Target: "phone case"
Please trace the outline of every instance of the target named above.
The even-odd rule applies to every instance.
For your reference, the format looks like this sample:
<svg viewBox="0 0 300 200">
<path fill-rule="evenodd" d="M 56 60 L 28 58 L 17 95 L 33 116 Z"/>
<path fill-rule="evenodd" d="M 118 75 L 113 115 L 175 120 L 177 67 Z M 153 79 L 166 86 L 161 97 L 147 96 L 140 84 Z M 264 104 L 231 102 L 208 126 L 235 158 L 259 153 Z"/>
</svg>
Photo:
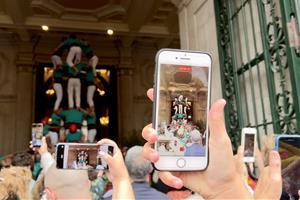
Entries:
<svg viewBox="0 0 300 200">
<path fill-rule="evenodd" d="M 157 53 L 155 59 L 155 64 L 154 83 L 153 102 L 153 111 L 152 122 L 152 126 L 155 130 L 156 124 L 156 113 L 155 115 L 156 109 L 156 100 L 157 88 L 158 90 L 156 83 L 157 83 L 158 73 L 159 73 L 158 70 L 159 66 L 158 65 L 159 62 L 158 61 L 160 53 L 164 52 L 165 51 L 185 52 L 190 53 L 201 53 L 206 54 L 211 58 L 211 62 L 212 62 L 212 58 L 211 55 L 206 52 L 198 51 L 187 50 L 175 49 L 163 48 L 165 49 L 160 49 Z M 208 145 L 207 152 L 207 164 L 205 169 L 202 170 L 204 170 L 208 167 L 209 163 L 209 147 Z M 210 109 L 211 101 L 211 92 L 209 92 L 209 97 L 208 95 L 209 101 L 209 107 Z M 212 72 L 212 68 L 211 66 L 209 77 L 210 75 L 209 79 L 211 80 Z M 207 146 L 209 143 L 209 130 L 208 128 L 207 135 L 208 139 Z M 152 163 L 153 167 L 157 170 L 161 170 L 156 167 L 155 163 Z M 179 171 L 193 171 L 189 169 L 185 170 L 184 169 Z M 153 143 L 152 147 L 155 148 L 155 146 Z M 196 171 L 200 171 L 198 170 L 193 170 Z M 173 170 L 168 170 L 171 171 Z M 212 66 L 212 63 L 211 64 Z"/>
</svg>

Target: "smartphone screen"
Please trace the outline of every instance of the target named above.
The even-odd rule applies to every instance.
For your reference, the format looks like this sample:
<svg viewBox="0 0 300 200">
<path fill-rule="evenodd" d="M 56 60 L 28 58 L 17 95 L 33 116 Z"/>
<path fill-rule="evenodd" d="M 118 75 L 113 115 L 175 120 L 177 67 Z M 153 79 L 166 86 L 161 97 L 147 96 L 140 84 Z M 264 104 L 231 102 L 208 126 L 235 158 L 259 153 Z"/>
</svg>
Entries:
<svg viewBox="0 0 300 200">
<path fill-rule="evenodd" d="M 33 123 L 32 126 L 32 144 L 34 147 L 38 147 L 42 145 L 43 129 L 43 124 L 41 123 Z"/>
<path fill-rule="evenodd" d="M 113 151 L 113 147 L 108 145 L 103 145 L 99 146 L 95 144 L 63 143 L 61 143 L 57 145 L 56 157 L 57 163 L 57 168 L 64 169 L 103 169 L 107 168 L 107 165 L 104 160 L 103 161 L 99 155 L 99 151 L 104 151 L 112 155 Z"/>
<path fill-rule="evenodd" d="M 206 156 L 206 144 L 205 140 L 206 136 L 207 124 L 208 85 L 208 67 L 204 66 L 193 66 L 169 64 L 161 64 L 160 69 L 159 105 L 158 116 L 158 139 L 157 148 L 161 156 Z"/>
<path fill-rule="evenodd" d="M 299 198 L 298 194 L 298 190 L 300 190 L 300 137 L 298 136 L 293 137 L 289 136 L 291 137 L 280 137 L 278 143 L 278 150 L 281 158 L 282 164 L 281 162 L 282 169 L 283 187 L 283 191 L 281 199 L 297 199 Z"/>
<path fill-rule="evenodd" d="M 254 157 L 254 149 L 255 139 L 255 135 L 253 134 L 249 134 L 245 133 L 245 137 L 244 152 L 244 157 Z"/>
</svg>

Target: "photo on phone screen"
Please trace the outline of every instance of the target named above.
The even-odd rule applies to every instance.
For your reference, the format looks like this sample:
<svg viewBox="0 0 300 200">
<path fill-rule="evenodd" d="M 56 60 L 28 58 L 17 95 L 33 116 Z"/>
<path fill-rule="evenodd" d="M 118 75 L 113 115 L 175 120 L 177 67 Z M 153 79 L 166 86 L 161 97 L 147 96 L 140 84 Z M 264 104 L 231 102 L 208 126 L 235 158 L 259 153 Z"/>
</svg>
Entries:
<svg viewBox="0 0 300 200">
<path fill-rule="evenodd" d="M 244 155 L 246 157 L 253 157 L 254 155 L 254 151 L 255 139 L 255 135 L 253 134 L 247 134 L 246 132 L 245 136 L 245 140 Z"/>
<path fill-rule="evenodd" d="M 106 145 L 100 146 L 99 146 L 95 144 L 85 144 L 65 143 L 61 143 L 57 145 L 57 156 L 56 154 L 57 162 L 57 168 L 66 169 L 103 169 L 107 168 L 105 161 L 103 161 L 99 155 L 99 153 L 101 150 L 106 152 L 110 154 L 109 149 L 111 149 L 112 148 L 111 152 L 113 152 L 113 148 L 114 147 Z M 110 148 L 107 147 L 112 147 Z"/>
<path fill-rule="evenodd" d="M 41 146 L 42 142 L 43 132 L 43 124 L 41 123 L 33 123 L 32 126 L 32 144 L 34 147 L 38 147 Z"/>
<path fill-rule="evenodd" d="M 300 137 L 298 136 L 289 136 L 287 137 L 283 136 L 278 139 L 278 150 L 281 158 L 281 162 L 283 183 L 283 190 L 281 198 L 282 200 L 287 199 L 297 199 L 299 198 L 298 193 L 299 188 L 300 190 Z"/>
<path fill-rule="evenodd" d="M 208 98 L 208 80 L 209 68 L 205 66 L 194 66 L 170 64 L 161 64 L 160 67 L 159 97 L 158 101 L 159 108 L 157 118 L 158 116 L 157 130 L 158 136 L 157 149 L 161 156 L 206 156 L 206 139 Z"/>
</svg>

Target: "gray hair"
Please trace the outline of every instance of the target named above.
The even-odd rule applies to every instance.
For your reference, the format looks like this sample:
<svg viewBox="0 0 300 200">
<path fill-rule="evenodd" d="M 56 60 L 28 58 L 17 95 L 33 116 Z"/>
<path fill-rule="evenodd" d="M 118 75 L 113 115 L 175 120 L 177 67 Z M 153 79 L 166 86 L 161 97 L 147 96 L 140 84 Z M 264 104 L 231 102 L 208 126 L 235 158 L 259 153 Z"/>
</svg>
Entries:
<svg viewBox="0 0 300 200">
<path fill-rule="evenodd" d="M 148 161 L 143 158 L 142 155 L 143 147 L 141 146 L 133 146 L 128 150 L 126 155 L 125 158 L 125 164 L 128 170 L 130 176 L 133 181 L 142 181 L 146 180 L 148 174 L 152 171 L 152 167 L 151 162 Z"/>
<path fill-rule="evenodd" d="M 196 129 L 195 129 L 191 131 L 190 135 L 193 142 L 197 142 L 200 141 L 201 137 L 201 133 Z"/>
</svg>

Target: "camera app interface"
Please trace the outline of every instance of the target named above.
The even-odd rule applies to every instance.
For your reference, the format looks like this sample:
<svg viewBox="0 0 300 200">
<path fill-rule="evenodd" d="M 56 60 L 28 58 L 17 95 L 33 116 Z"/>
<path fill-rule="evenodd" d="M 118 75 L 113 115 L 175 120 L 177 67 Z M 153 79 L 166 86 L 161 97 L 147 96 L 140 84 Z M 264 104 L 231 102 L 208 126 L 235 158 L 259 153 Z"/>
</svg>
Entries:
<svg viewBox="0 0 300 200">
<path fill-rule="evenodd" d="M 160 83 L 158 103 L 158 123 L 157 127 L 158 137 L 157 149 L 161 155 L 176 156 L 206 156 L 206 144 L 205 140 L 207 133 L 207 117 L 208 95 L 208 78 L 209 68 L 204 66 L 190 66 L 167 64 L 162 64 L 160 70 Z"/>
<path fill-rule="evenodd" d="M 35 146 L 41 146 L 42 141 L 41 140 L 43 136 L 43 124 L 38 123 L 34 124 L 36 123 L 32 124 L 32 145 Z"/>
<path fill-rule="evenodd" d="M 283 187 L 283 191 L 281 199 L 297 199 L 299 198 L 298 193 L 299 187 L 300 189 L 300 138 L 282 138 L 280 139 L 279 148 L 279 152 L 281 157 L 282 163 L 282 169 Z"/>
<path fill-rule="evenodd" d="M 254 155 L 254 145 L 255 135 L 253 134 L 245 134 L 245 145 L 244 156 L 247 157 L 253 157 Z"/>
<path fill-rule="evenodd" d="M 102 162 L 100 156 L 98 155 L 100 150 L 99 146 L 93 145 L 95 146 L 83 145 L 69 145 L 68 148 L 67 164 L 64 166 L 68 166 L 65 168 L 72 169 L 103 169 Z"/>
</svg>

